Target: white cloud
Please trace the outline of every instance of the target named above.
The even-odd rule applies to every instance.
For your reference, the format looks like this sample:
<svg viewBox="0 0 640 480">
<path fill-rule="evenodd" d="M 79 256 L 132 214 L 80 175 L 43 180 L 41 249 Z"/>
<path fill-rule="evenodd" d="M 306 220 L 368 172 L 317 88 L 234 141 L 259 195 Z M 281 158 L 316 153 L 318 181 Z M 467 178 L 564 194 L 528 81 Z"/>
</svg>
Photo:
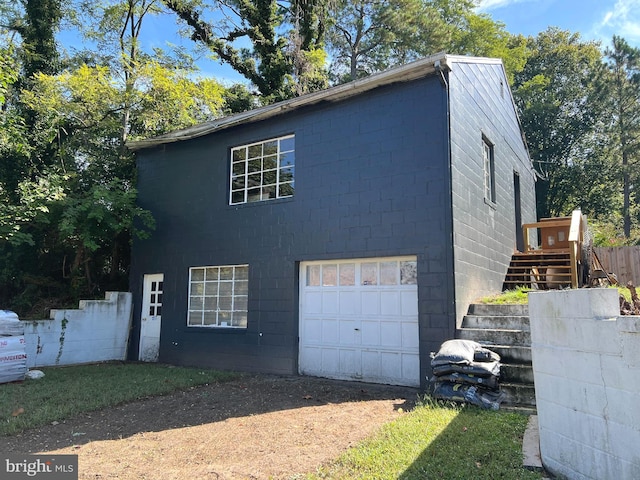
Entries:
<svg viewBox="0 0 640 480">
<path fill-rule="evenodd" d="M 534 1 L 532 0 L 480 0 L 478 6 L 478 10 L 483 11 L 487 11 L 504 7 L 507 7 L 514 4 L 521 3 L 529 1 Z"/>
<path fill-rule="evenodd" d="M 602 38 L 604 42 L 610 43 L 611 39 L 614 34 L 622 37 L 630 43 L 634 44 L 640 42 L 640 0 L 617 0 L 612 8 L 605 13 L 600 23 L 595 29 L 597 35 Z"/>
</svg>

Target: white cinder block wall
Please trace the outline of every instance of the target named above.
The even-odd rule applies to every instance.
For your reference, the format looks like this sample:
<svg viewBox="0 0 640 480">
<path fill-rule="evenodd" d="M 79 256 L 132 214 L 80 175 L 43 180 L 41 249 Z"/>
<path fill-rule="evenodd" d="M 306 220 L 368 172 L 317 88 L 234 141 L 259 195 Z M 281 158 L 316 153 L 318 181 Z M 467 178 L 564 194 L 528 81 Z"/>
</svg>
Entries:
<svg viewBox="0 0 640 480">
<path fill-rule="evenodd" d="M 640 316 L 619 316 L 619 301 L 616 289 L 599 288 L 558 291 L 534 292 L 529 294 L 529 312 L 531 325 L 532 353 L 540 437 L 540 447 L 543 464 L 552 473 L 572 479 L 640 479 Z"/>
<path fill-rule="evenodd" d="M 46 366 L 78 364 L 112 360 L 125 360 L 130 326 L 132 294 L 128 292 L 107 292 L 104 300 L 83 300 L 79 302 L 79 309 L 50 310 L 50 319 L 24 321 L 25 348 L 27 356 L 27 368 Z"/>
</svg>

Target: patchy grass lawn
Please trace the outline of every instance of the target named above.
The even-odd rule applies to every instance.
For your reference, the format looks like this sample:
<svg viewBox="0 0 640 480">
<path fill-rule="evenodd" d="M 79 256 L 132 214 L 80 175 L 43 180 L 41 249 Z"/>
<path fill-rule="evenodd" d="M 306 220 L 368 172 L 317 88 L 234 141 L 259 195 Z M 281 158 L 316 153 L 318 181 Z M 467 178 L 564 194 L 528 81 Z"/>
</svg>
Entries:
<svg viewBox="0 0 640 480">
<path fill-rule="evenodd" d="M 229 380 L 237 378 L 237 374 L 227 373 L 211 370 L 174 367 L 157 364 L 125 363 L 105 363 L 100 364 L 40 369 L 45 372 L 44 378 L 0 385 L 0 435 L 9 435 L 27 429 L 45 425 L 55 421 L 61 421 L 77 414 L 152 396 L 165 394 L 198 385 Z"/>
<path fill-rule="evenodd" d="M 487 304 L 528 304 L 528 294 L 532 289 L 525 287 L 517 287 L 517 288 L 481 298 L 478 303 Z"/>
<path fill-rule="evenodd" d="M 433 402 L 426 402 L 392 423 L 386 425 L 376 436 L 349 450 L 335 462 L 314 475 L 308 477 L 309 480 L 326 479 L 363 480 L 401 479 L 405 480 L 432 479 L 502 479 L 543 479 L 542 473 L 528 470 L 523 467 L 522 441 L 528 417 L 516 413 L 482 410 L 477 407 L 445 405 Z"/>
<path fill-rule="evenodd" d="M 528 293 L 532 291 L 540 291 L 526 287 L 518 287 L 512 290 L 509 290 L 480 298 L 478 303 L 487 304 L 528 304 Z M 611 286 L 610 288 L 617 288 L 620 295 L 624 297 L 627 301 L 631 301 L 631 294 L 629 290 L 626 286 Z"/>
<path fill-rule="evenodd" d="M 522 441 L 528 418 L 519 414 L 500 411 L 488 411 L 469 406 L 458 406 L 424 399 L 416 408 L 384 426 L 379 432 L 306 479 L 312 480 L 327 479 L 479 479 L 542 479 L 542 474 L 524 469 L 522 465 Z M 108 363 L 104 364 L 42 369 L 46 374 L 43 379 L 0 385 L 0 435 L 10 435 L 24 430 L 62 421 L 78 414 L 153 396 L 165 394 L 203 384 L 233 380 L 241 375 L 201 369 L 184 368 L 153 364 Z"/>
</svg>

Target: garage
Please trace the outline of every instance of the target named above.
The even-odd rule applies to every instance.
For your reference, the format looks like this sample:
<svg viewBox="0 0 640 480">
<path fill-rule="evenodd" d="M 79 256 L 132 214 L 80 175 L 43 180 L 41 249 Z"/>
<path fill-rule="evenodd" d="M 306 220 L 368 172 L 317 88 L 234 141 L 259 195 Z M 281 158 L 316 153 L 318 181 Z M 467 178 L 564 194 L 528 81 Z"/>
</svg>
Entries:
<svg viewBox="0 0 640 480">
<path fill-rule="evenodd" d="M 417 257 L 389 257 L 381 258 L 302 262 L 300 268 L 299 372 L 303 374 L 338 379 L 411 386 L 419 386 L 419 335 L 417 281 Z"/>
</svg>

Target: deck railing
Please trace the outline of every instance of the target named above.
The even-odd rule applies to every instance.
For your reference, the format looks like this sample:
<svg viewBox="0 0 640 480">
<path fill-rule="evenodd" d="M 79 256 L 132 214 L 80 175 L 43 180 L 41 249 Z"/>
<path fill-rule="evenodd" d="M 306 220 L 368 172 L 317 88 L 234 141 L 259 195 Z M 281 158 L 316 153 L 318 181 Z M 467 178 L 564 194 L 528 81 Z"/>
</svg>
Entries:
<svg viewBox="0 0 640 480">
<path fill-rule="evenodd" d="M 525 244 L 525 253 L 568 253 L 570 257 L 571 287 L 579 288 L 579 267 L 583 262 L 582 248 L 587 224 L 586 216 L 582 214 L 580 210 L 575 210 L 570 217 L 552 218 L 546 218 L 534 223 L 524 224 L 523 229 Z M 536 232 L 535 238 L 531 234 L 532 230 Z"/>
</svg>

